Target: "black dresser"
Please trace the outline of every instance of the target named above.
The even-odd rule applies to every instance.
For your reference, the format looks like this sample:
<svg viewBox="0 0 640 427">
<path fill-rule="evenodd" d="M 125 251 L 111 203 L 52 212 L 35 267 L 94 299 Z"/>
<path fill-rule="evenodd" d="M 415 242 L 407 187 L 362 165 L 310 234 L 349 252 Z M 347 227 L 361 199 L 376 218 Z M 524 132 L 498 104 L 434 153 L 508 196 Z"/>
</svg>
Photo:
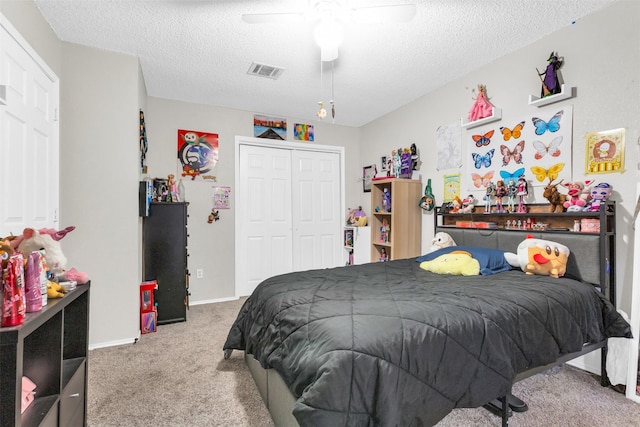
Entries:
<svg viewBox="0 0 640 427">
<path fill-rule="evenodd" d="M 155 301 L 157 305 L 157 324 L 163 324 L 186 321 L 186 311 L 188 306 L 189 286 L 189 275 L 187 265 L 187 217 L 187 202 L 154 202 L 150 204 L 149 216 L 143 218 L 143 281 L 156 280 L 159 288 L 155 291 Z"/>
</svg>

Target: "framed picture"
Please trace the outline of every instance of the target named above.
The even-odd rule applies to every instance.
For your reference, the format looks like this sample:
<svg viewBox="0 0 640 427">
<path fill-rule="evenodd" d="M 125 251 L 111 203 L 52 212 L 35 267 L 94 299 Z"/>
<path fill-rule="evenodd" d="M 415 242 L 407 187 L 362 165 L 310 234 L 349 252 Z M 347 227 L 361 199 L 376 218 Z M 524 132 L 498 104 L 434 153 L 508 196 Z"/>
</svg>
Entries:
<svg viewBox="0 0 640 427">
<path fill-rule="evenodd" d="M 377 169 L 375 165 L 369 165 L 371 166 L 367 166 L 363 167 L 363 192 L 371 192 L 371 185 L 373 177 L 377 174 Z"/>
<path fill-rule="evenodd" d="M 387 156 L 382 156 L 381 159 L 381 171 L 386 171 L 387 169 L 387 165 L 388 159 L 387 161 Z"/>
</svg>

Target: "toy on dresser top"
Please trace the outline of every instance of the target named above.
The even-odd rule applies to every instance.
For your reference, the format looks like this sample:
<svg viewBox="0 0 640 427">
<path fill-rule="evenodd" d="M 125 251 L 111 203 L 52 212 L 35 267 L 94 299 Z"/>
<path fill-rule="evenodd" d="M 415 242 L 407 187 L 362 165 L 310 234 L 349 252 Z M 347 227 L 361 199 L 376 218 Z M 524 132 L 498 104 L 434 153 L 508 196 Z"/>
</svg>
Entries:
<svg viewBox="0 0 640 427">
<path fill-rule="evenodd" d="M 68 288 L 72 288 L 73 282 L 80 285 L 85 284 L 89 281 L 87 274 L 74 268 L 67 270 L 64 269 L 67 263 L 67 259 L 62 250 L 60 240 L 65 237 L 68 233 L 74 230 L 74 225 L 61 230 L 46 228 L 38 230 L 31 228 L 25 228 L 22 235 L 18 236 L 11 236 L 4 239 L 10 241 L 11 250 L 23 253 L 25 259 L 27 259 L 31 253 L 36 252 L 43 251 L 46 266 L 48 283 L 47 284 L 47 295 L 51 298 L 58 298 L 63 297 Z M 65 282 L 72 282 L 65 286 Z"/>
</svg>

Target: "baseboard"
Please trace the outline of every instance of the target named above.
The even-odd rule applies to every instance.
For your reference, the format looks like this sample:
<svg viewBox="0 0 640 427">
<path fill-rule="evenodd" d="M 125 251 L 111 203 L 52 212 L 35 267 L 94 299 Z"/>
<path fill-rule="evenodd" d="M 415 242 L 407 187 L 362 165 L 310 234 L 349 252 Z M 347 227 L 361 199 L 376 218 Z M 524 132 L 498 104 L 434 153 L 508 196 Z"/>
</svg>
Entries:
<svg viewBox="0 0 640 427">
<path fill-rule="evenodd" d="M 120 340 L 101 343 L 93 344 L 89 345 L 87 349 L 92 350 L 102 348 L 110 347 L 128 344 L 135 344 L 139 340 L 141 335 L 139 330 L 136 337 Z"/>
<path fill-rule="evenodd" d="M 189 301 L 189 305 L 192 306 L 208 304 L 215 303 L 233 301 L 235 301 L 239 299 L 238 297 L 226 297 L 224 298 L 207 300 L 195 301 Z"/>
</svg>

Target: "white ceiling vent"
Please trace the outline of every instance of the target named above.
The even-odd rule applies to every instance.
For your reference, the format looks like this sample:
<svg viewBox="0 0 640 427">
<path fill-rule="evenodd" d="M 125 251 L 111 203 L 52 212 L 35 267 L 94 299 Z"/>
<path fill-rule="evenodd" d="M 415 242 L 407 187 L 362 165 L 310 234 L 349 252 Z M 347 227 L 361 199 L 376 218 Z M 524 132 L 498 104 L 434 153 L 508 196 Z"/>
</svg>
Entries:
<svg viewBox="0 0 640 427">
<path fill-rule="evenodd" d="M 247 73 L 255 76 L 269 78 L 274 80 L 280 77 L 280 75 L 284 72 L 284 68 L 268 65 L 256 63 L 254 61 L 251 65 Z"/>
</svg>

